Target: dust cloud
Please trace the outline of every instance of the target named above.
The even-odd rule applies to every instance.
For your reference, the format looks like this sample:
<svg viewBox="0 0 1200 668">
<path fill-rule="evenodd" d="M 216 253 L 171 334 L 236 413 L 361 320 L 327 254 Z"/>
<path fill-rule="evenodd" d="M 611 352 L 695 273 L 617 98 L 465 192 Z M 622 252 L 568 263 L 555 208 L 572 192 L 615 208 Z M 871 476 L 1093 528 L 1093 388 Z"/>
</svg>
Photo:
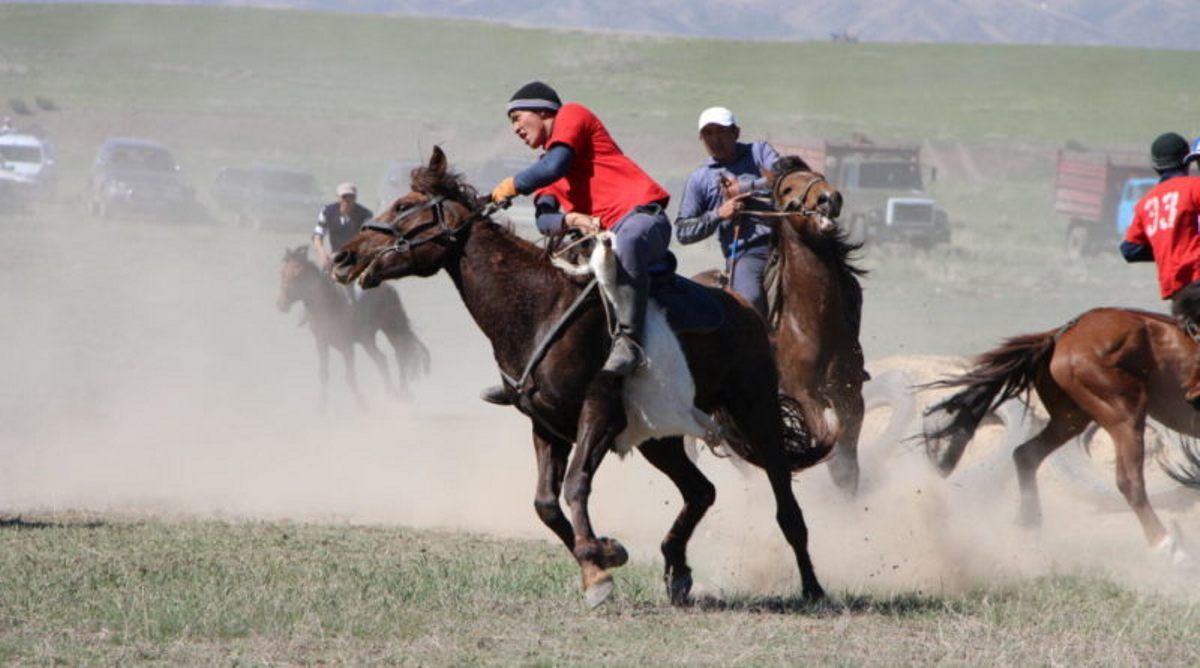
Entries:
<svg viewBox="0 0 1200 668">
<path fill-rule="evenodd" d="M 359 354 L 356 367 L 370 406 L 360 411 L 341 379 L 341 359 L 334 353 L 329 405 L 320 409 L 316 356 L 310 332 L 298 326 L 302 307 L 283 315 L 274 308 L 283 249 L 308 242 L 307 220 L 286 231 L 256 232 L 224 224 L 184 225 L 175 220 L 99 220 L 85 215 L 71 184 L 58 203 L 39 206 L 35 214 L 5 216 L 7 254 L 2 265 L 0 387 L 0 512 L 8 516 L 70 510 L 118 514 L 437 527 L 552 540 L 532 509 L 535 473 L 527 419 L 477 400 L 478 390 L 499 380 L 490 350 L 445 275 L 396 283 L 417 333 L 432 353 L 432 373 L 414 385 L 408 402 L 389 397 L 369 360 Z M 870 413 L 861 448 L 864 482 L 861 497 L 847 500 L 834 488 L 823 466 L 797 476 L 796 488 L 811 530 L 810 545 L 818 573 L 831 590 L 948 592 L 1001 578 L 1060 572 L 1104 573 L 1147 588 L 1170 589 L 1167 564 L 1148 555 L 1131 511 L 1100 512 L 1046 468 L 1041 476 L 1045 522 L 1040 532 L 1015 528 L 1017 495 L 1001 426 L 988 427 L 971 447 L 960 472 L 945 481 L 932 474 L 913 441 L 879 439 L 890 414 L 886 406 Z M 916 383 L 957 368 L 955 355 L 979 351 L 1002 336 L 1052 327 L 1094 303 L 1095 279 L 1038 281 L 1033 273 L 949 255 L 951 271 L 990 271 L 997 298 L 965 278 L 944 279 L 941 258 L 894 251 L 880 255 L 866 281 L 865 344 L 873 373 L 902 369 Z M 798 590 L 794 561 L 774 522 L 774 505 L 761 472 L 703 452 L 699 462 L 718 487 L 718 499 L 690 546 L 698 591 L 788 593 Z M 596 481 L 593 518 L 599 531 L 624 541 L 634 558 L 658 562 L 658 544 L 680 505 L 674 486 L 637 456 L 607 459 Z M 170 119 L 108 117 L 104 126 L 82 114 L 54 130 L 63 141 L 94 147 L 106 134 L 138 134 L 137 122 L 156 124 L 151 134 L 172 145 L 198 145 L 201 136 L 172 136 Z M 678 249 L 687 273 L 716 264 L 714 246 Z M 1167 522 L 1196 537 L 1200 530 L 1186 512 L 1163 509 Z M 368 144 L 378 127 L 343 132 L 338 141 Z M 1012 305 L 1033 293 L 1045 298 L 1033 313 Z M 910 436 L 920 425 L 915 417 L 903 432 Z M 1147 279 L 1135 288 L 1150 295 Z M 1100 479 L 1111 486 L 1111 468 Z"/>
</svg>

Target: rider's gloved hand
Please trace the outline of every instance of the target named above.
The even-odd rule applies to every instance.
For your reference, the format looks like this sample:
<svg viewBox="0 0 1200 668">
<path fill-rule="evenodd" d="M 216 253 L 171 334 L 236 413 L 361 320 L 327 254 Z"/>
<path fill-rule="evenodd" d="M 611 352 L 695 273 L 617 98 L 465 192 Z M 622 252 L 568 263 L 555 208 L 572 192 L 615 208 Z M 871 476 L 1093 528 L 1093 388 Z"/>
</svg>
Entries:
<svg viewBox="0 0 1200 668">
<path fill-rule="evenodd" d="M 491 193 L 491 198 L 493 202 L 500 204 L 517 196 L 518 194 L 515 184 L 514 177 L 510 176 L 504 179 L 494 187 Z"/>
</svg>

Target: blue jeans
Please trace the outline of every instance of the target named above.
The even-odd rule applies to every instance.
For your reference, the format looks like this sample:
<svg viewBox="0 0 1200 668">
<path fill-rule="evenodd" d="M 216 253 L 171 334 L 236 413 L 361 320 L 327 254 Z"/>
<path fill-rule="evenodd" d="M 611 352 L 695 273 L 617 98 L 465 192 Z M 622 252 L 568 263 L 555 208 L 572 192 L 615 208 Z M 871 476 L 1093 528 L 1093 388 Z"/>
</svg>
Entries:
<svg viewBox="0 0 1200 668">
<path fill-rule="evenodd" d="M 615 235 L 614 253 L 624 274 L 624 282 L 632 283 L 648 275 L 647 268 L 666 257 L 673 230 L 667 215 L 660 205 L 654 204 L 634 208 L 609 230 Z"/>
<path fill-rule="evenodd" d="M 763 317 L 767 317 L 767 308 L 766 297 L 763 287 L 763 278 L 770 251 L 770 244 L 764 243 L 739 252 L 735 257 L 736 261 L 732 258 L 727 261 L 727 267 L 731 270 L 730 285 L 733 291 L 745 297 Z"/>
</svg>

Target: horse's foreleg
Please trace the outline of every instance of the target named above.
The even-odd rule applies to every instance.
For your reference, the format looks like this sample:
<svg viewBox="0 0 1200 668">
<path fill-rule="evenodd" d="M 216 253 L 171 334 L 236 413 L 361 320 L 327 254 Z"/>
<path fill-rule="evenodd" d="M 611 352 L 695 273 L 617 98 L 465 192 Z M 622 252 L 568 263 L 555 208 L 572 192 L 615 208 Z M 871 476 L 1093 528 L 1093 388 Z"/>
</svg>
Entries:
<svg viewBox="0 0 1200 668">
<path fill-rule="evenodd" d="M 686 548 L 696 526 L 715 501 L 716 491 L 714 487 L 687 455 L 682 438 L 675 437 L 649 441 L 640 446 L 641 452 L 653 466 L 667 475 L 674 483 L 683 497 L 685 503 L 660 547 L 665 560 L 664 577 L 668 596 L 672 604 L 680 605 L 688 603 L 692 583 L 691 572 L 686 560 Z"/>
<path fill-rule="evenodd" d="M 538 473 L 534 504 L 537 513 L 542 522 L 554 532 L 569 550 L 574 550 L 574 536 L 572 526 L 564 514 L 559 502 L 559 497 L 571 444 L 546 433 L 535 425 L 533 432 L 533 437 Z"/>
<path fill-rule="evenodd" d="M 850 498 L 857 496 L 860 478 L 860 468 L 858 458 L 858 444 L 865 412 L 861 392 L 850 397 L 848 401 L 840 402 L 840 410 L 844 423 L 842 431 L 828 461 L 828 469 L 836 486 Z"/>
<path fill-rule="evenodd" d="M 588 505 L 594 474 L 616 437 L 624 428 L 626 423 L 621 394 L 622 379 L 614 374 L 602 371 L 590 386 L 580 415 L 577 447 L 571 458 L 565 481 L 565 497 L 571 509 L 574 528 L 574 554 L 582 569 L 583 586 L 588 605 L 594 607 L 604 601 L 612 591 L 613 581 L 606 569 L 621 566 L 627 559 L 627 553 L 618 542 L 605 538 L 597 539 L 591 526 Z"/>
<path fill-rule="evenodd" d="M 394 396 L 398 394 L 395 384 L 390 374 L 386 357 L 377 345 L 374 333 L 369 336 L 364 338 L 361 342 L 367 355 L 369 356 L 382 376 L 387 392 Z"/>
<path fill-rule="evenodd" d="M 347 348 L 341 351 L 343 356 L 345 369 L 345 379 L 353 394 L 359 407 L 366 409 L 366 403 L 357 382 L 354 347 L 351 343 Z"/>
<path fill-rule="evenodd" d="M 318 339 L 316 343 L 318 358 L 318 371 L 320 386 L 320 408 L 322 412 L 327 408 L 328 394 L 329 368 L 329 344 Z"/>
</svg>

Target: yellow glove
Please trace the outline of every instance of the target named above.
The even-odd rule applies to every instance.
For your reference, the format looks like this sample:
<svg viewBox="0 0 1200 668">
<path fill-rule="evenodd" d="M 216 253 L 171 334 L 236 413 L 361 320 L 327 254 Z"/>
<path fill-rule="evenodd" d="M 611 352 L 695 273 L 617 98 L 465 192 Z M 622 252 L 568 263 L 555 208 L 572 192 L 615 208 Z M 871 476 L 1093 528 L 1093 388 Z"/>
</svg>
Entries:
<svg viewBox="0 0 1200 668">
<path fill-rule="evenodd" d="M 514 177 L 510 176 L 504 179 L 498 184 L 494 188 L 491 193 L 492 202 L 499 203 L 515 198 L 518 194 L 515 184 Z"/>
</svg>

